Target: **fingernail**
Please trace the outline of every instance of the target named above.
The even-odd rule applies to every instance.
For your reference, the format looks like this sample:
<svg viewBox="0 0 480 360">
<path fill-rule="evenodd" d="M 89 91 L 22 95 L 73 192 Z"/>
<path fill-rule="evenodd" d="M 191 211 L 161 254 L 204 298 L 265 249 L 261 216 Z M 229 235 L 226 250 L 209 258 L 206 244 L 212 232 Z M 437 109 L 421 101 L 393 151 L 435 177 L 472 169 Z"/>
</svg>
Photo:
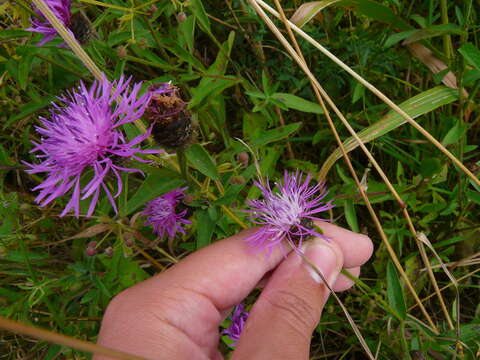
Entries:
<svg viewBox="0 0 480 360">
<path fill-rule="evenodd" d="M 304 253 L 305 257 L 320 271 L 331 287 L 336 279 L 340 271 L 341 264 L 339 264 L 339 260 L 334 250 L 321 239 L 315 239 L 306 243 Z M 309 273 L 315 282 L 319 283 L 323 283 L 323 282 L 320 276 L 309 264 L 305 264 Z"/>
</svg>

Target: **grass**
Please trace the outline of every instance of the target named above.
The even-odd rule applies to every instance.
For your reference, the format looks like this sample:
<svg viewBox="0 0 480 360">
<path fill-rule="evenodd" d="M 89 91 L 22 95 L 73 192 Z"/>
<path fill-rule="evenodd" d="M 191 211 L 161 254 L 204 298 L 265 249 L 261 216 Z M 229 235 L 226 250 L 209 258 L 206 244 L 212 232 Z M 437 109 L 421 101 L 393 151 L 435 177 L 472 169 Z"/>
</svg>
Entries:
<svg viewBox="0 0 480 360">
<path fill-rule="evenodd" d="M 0 88 L 1 120 L 0 172 L 0 315 L 94 343 L 103 312 L 113 295 L 175 263 L 186 254 L 239 231 L 249 223 L 242 211 L 246 199 L 260 195 L 251 182 L 257 172 L 252 162 L 244 169 L 237 156 L 246 150 L 239 137 L 258 155 L 261 174 L 277 180 L 285 170 L 299 169 L 325 178 L 337 205 L 332 214 L 338 224 L 369 235 L 376 245 L 375 255 L 366 266 L 354 289 L 339 295 L 376 359 L 475 359 L 479 353 L 479 223 L 480 187 L 476 184 L 480 170 L 478 90 L 480 86 L 480 55 L 478 34 L 478 7 L 475 2 L 419 1 L 339 1 L 319 11 L 304 8 L 298 0 L 269 3 L 289 19 L 294 14 L 307 21 L 301 29 L 377 89 L 426 130 L 426 138 L 412 124 L 329 59 L 310 42 L 298 36 L 291 24 L 272 18 L 270 26 L 255 11 L 256 1 L 219 1 L 161 2 L 119 1 L 100 2 L 92 1 L 73 2 L 74 12 L 82 12 L 91 23 L 91 38 L 82 46 L 89 69 L 71 49 L 59 47 L 60 39 L 37 48 L 38 36 L 22 30 L 29 26 L 30 4 L 19 1 L 0 4 Z M 34 128 L 54 98 L 80 81 L 91 82 L 97 74 L 95 67 L 112 79 L 124 72 L 148 83 L 172 81 L 187 99 L 196 127 L 196 142 L 185 150 L 183 173 L 175 156 L 152 157 L 154 164 L 142 166 L 147 178 L 129 175 L 128 186 L 119 199 L 120 215 L 116 217 L 104 198 L 92 218 L 57 217 L 67 202 L 67 196 L 44 208 L 37 207 L 31 189 L 43 178 L 26 174 L 21 161 L 33 161 L 31 140 L 39 140 Z M 150 230 L 137 215 L 146 201 L 184 183 L 186 171 L 192 188 L 192 225 L 185 236 L 174 241 L 155 242 Z M 331 299 L 312 340 L 311 359 L 364 359 L 365 353 L 337 303 Z M 5 359 L 88 359 L 88 353 L 13 332 L 0 332 L 0 352 Z M 435 139 L 466 168 L 458 167 L 431 140 Z M 97 255 L 88 257 L 84 252 L 91 241 L 97 241 Z M 281 34 L 292 47 L 278 39 Z M 225 354 L 231 351 L 222 343 Z M 137 129 L 125 129 L 132 135 Z"/>
</svg>

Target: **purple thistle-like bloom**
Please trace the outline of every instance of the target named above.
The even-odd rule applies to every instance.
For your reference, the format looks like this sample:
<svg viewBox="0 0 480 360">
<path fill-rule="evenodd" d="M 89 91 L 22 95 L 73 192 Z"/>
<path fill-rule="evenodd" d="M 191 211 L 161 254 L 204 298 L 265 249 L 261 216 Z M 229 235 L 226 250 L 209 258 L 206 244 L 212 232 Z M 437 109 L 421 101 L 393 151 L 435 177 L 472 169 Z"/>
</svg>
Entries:
<svg viewBox="0 0 480 360">
<path fill-rule="evenodd" d="M 143 213 L 147 218 L 145 225 L 152 225 L 156 234 L 162 239 L 168 233 L 169 238 L 173 239 L 176 233 L 179 232 L 185 235 L 185 231 L 182 225 L 188 225 L 192 222 L 186 219 L 187 209 L 177 212 L 177 205 L 185 196 L 184 192 L 187 188 L 177 188 L 148 202 Z"/>
<path fill-rule="evenodd" d="M 250 210 L 245 211 L 251 214 L 250 218 L 255 224 L 264 225 L 245 240 L 256 247 L 265 249 L 271 252 L 274 247 L 282 243 L 284 238 L 299 250 L 303 240 L 310 236 L 325 237 L 314 229 L 312 220 L 329 221 L 315 217 L 317 214 L 329 210 L 335 206 L 329 201 L 325 203 L 321 200 L 328 194 L 325 186 L 322 182 L 310 187 L 311 175 L 307 175 L 304 181 L 302 181 L 303 175 L 297 171 L 295 174 L 284 173 L 283 183 L 275 184 L 278 191 L 274 192 L 269 185 L 263 185 L 255 180 L 255 185 L 263 192 L 263 200 L 253 200 L 249 202 Z"/>
<path fill-rule="evenodd" d="M 44 38 L 36 44 L 39 46 L 43 45 L 48 42 L 54 39 L 57 34 L 57 32 L 53 27 L 50 22 L 46 19 L 39 9 L 35 8 L 35 12 L 38 16 L 30 19 L 32 27 L 25 29 L 28 31 L 35 32 L 43 34 Z M 69 28 L 71 20 L 71 10 L 70 12 L 71 5 L 70 0 L 46 0 L 45 2 L 67 29 Z"/>
<path fill-rule="evenodd" d="M 222 334 L 227 335 L 230 339 L 234 341 L 233 346 L 235 346 L 235 344 L 240 338 L 241 333 L 248 318 L 249 314 L 245 309 L 244 304 L 238 304 L 235 308 L 233 313 L 231 316 L 231 324 L 227 329 L 223 330 Z"/>
<path fill-rule="evenodd" d="M 142 162 L 147 162 L 136 155 L 141 154 L 149 154 L 161 152 L 157 150 L 143 150 L 136 146 L 149 136 L 150 131 L 140 135 L 128 142 L 121 128 L 124 124 L 133 122 L 142 116 L 152 96 L 150 91 L 137 98 L 142 84 L 137 83 L 130 87 L 131 78 L 125 79 L 122 75 L 118 81 L 111 82 L 105 79 L 100 82 L 95 81 L 89 89 L 81 82 L 79 88 L 58 98 L 64 106 L 52 103 L 50 119 L 39 117 L 43 127 L 37 126 L 36 130 L 41 136 L 40 143 L 32 142 L 35 146 L 31 152 L 40 152 L 35 156 L 43 161 L 38 164 L 24 163 L 30 168 L 27 173 L 48 173 L 45 181 L 33 189 L 41 191 L 34 201 L 43 206 L 73 190 L 69 201 L 60 216 L 64 216 L 72 208 L 75 215 L 79 217 L 79 201 L 91 198 L 87 216 L 91 216 L 97 203 L 102 188 L 116 212 L 117 210 L 114 199 L 119 196 L 122 190 L 121 172 L 142 172 L 138 169 L 126 168 L 119 165 L 122 160 L 132 158 Z M 112 173 L 117 180 L 117 191 L 114 196 L 106 185 Z M 91 169 L 92 174 L 85 185 L 81 186 L 81 176 Z"/>
</svg>

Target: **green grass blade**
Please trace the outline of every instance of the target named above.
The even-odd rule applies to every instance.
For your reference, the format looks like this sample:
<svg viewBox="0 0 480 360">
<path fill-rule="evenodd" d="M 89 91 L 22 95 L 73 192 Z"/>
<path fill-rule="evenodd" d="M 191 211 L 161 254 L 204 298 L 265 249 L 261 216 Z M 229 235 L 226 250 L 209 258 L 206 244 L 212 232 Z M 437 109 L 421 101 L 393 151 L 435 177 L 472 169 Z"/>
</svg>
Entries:
<svg viewBox="0 0 480 360">
<path fill-rule="evenodd" d="M 458 99 L 458 91 L 444 86 L 439 86 L 416 95 L 398 106 L 413 118 L 418 117 L 434 110 L 441 106 L 454 102 Z M 400 116 L 396 111 L 390 110 L 387 115 L 377 122 L 359 132 L 358 135 L 363 142 L 366 143 L 378 138 L 406 123 L 406 120 Z M 329 171 L 336 161 L 340 159 L 342 155 L 340 148 L 336 148 L 324 163 L 319 173 L 320 178 L 324 179 Z M 359 145 L 353 137 L 349 137 L 343 144 L 347 153 L 353 150 Z"/>
</svg>

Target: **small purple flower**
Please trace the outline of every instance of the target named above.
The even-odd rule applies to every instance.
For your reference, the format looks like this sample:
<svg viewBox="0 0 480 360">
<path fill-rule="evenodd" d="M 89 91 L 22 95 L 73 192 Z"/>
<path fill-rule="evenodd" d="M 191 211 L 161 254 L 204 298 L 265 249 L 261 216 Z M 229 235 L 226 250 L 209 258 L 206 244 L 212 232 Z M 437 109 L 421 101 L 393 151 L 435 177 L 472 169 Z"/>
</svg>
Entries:
<svg viewBox="0 0 480 360">
<path fill-rule="evenodd" d="M 30 19 L 32 27 L 25 29 L 28 31 L 35 32 L 43 34 L 44 38 L 36 44 L 39 46 L 43 45 L 48 42 L 54 39 L 57 34 L 57 32 L 50 23 L 44 16 L 39 9 L 35 8 L 35 12 L 38 16 Z M 67 29 L 69 28 L 71 20 L 71 10 L 70 12 L 71 5 L 70 0 L 46 0 L 45 2 Z"/>
<path fill-rule="evenodd" d="M 245 309 L 244 304 L 238 304 L 235 308 L 233 313 L 231 316 L 231 324 L 227 329 L 223 330 L 222 334 L 226 335 L 235 342 L 231 345 L 235 346 L 236 343 L 240 338 L 241 333 L 248 318 L 249 314 Z"/>
<path fill-rule="evenodd" d="M 251 209 L 245 211 L 251 214 L 250 218 L 255 224 L 264 225 L 246 239 L 246 241 L 258 248 L 262 248 L 271 252 L 274 247 L 282 243 L 285 237 L 295 248 L 300 249 L 303 240 L 311 236 L 321 237 L 325 238 L 322 234 L 318 233 L 313 226 L 313 220 L 329 221 L 325 219 L 320 219 L 315 216 L 334 207 L 330 200 L 324 204 L 323 199 L 327 194 L 326 186 L 322 183 L 310 187 L 311 175 L 307 175 L 302 183 L 303 175 L 297 171 L 294 175 L 285 171 L 283 183 L 276 183 L 276 192 L 272 191 L 269 185 L 263 185 L 255 180 L 255 185 L 262 191 L 264 200 L 250 200 L 249 205 Z"/>
<path fill-rule="evenodd" d="M 192 223 L 186 219 L 187 209 L 177 212 L 177 205 L 185 196 L 184 191 L 188 188 L 177 188 L 148 202 L 143 213 L 147 218 L 145 225 L 152 225 L 156 234 L 162 239 L 167 233 L 169 237 L 172 240 L 177 232 L 185 234 L 185 231 L 182 224 L 187 225 Z"/>
<path fill-rule="evenodd" d="M 79 201 L 91 198 L 87 216 L 91 216 L 96 206 L 102 188 L 116 212 L 117 210 L 114 199 L 119 196 L 122 190 L 121 172 L 142 172 L 138 170 L 120 166 L 122 159 L 132 158 L 142 162 L 147 162 L 136 155 L 141 154 L 149 154 L 161 152 L 157 150 L 143 150 L 136 146 L 149 136 L 150 131 L 140 135 L 128 142 L 121 128 L 124 124 L 133 122 L 141 117 L 152 96 L 150 92 L 138 97 L 142 83 L 137 83 L 130 88 L 131 78 L 125 79 L 122 75 L 118 81 L 111 82 L 105 79 L 100 82 L 95 81 L 88 90 L 82 81 L 79 88 L 58 98 L 64 106 L 52 103 L 50 119 L 39 117 L 43 127 L 35 127 L 41 138 L 40 143 L 32 142 L 35 146 L 31 152 L 40 152 L 35 156 L 43 161 L 37 164 L 24 163 L 30 168 L 27 173 L 48 173 L 44 182 L 32 189 L 41 191 L 34 201 L 43 206 L 73 190 L 69 201 L 60 216 L 64 215 L 73 208 L 75 216 L 79 217 Z M 117 191 L 114 196 L 107 185 L 112 175 L 117 179 Z M 81 177 L 88 172 L 88 177 L 83 178 L 85 183 L 81 186 Z"/>
</svg>

